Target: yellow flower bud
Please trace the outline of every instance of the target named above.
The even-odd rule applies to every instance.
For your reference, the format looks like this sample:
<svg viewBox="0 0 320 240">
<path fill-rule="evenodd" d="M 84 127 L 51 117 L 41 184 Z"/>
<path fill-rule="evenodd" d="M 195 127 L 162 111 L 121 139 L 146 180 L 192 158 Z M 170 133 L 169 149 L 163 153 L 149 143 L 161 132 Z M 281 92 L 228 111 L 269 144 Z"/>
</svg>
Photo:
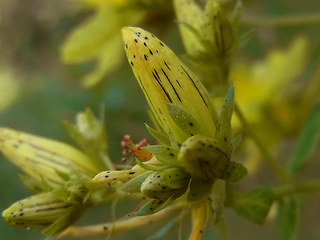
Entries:
<svg viewBox="0 0 320 240">
<path fill-rule="evenodd" d="M 179 58 L 161 41 L 152 34 L 140 28 L 134 27 L 124 27 L 122 31 L 127 57 L 130 64 L 136 77 L 159 124 L 168 135 L 172 133 L 175 139 L 179 143 L 184 142 L 189 136 L 172 118 L 167 109 L 168 103 L 177 105 L 184 109 L 198 125 L 201 134 L 207 136 L 214 136 L 217 118 L 208 93 L 205 88 L 199 80 Z"/>
<path fill-rule="evenodd" d="M 71 176 L 72 173 L 90 179 L 99 171 L 92 163 L 90 158 L 78 150 L 69 145 L 56 141 L 5 128 L 0 128 L 0 150 L 8 159 L 25 173 L 30 176 L 41 181 L 44 180 L 52 186 L 55 186 L 63 184 L 65 180 L 62 176 Z"/>
<path fill-rule="evenodd" d="M 228 56 L 230 55 L 235 43 L 235 36 L 233 28 L 230 21 L 225 15 L 220 7 L 217 2 L 211 0 L 206 4 L 205 13 L 205 17 L 206 19 L 204 24 L 204 28 L 202 28 L 203 34 L 202 34 L 205 40 L 209 41 L 210 45 L 215 53 L 216 54 L 221 57 Z"/>
<path fill-rule="evenodd" d="M 73 209 L 73 205 L 58 198 L 52 193 L 48 192 L 35 195 L 21 200 L 13 204 L 1 214 L 8 224 L 19 227 L 41 228 L 46 227 L 50 225 L 59 218 Z"/>
</svg>

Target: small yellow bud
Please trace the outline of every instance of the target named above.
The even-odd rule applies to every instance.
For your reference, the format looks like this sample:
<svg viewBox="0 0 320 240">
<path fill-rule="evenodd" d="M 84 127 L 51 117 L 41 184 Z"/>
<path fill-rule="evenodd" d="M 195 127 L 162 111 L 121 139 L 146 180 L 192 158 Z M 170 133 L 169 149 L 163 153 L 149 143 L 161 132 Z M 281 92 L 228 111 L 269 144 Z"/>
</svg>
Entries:
<svg viewBox="0 0 320 240">
<path fill-rule="evenodd" d="M 20 227 L 41 228 L 46 227 L 50 225 L 59 218 L 73 209 L 73 205 L 58 198 L 52 193 L 48 192 L 35 195 L 21 200 L 13 204 L 7 209 L 2 213 L 3 218 L 5 219 L 7 223 L 11 225 Z"/>
</svg>

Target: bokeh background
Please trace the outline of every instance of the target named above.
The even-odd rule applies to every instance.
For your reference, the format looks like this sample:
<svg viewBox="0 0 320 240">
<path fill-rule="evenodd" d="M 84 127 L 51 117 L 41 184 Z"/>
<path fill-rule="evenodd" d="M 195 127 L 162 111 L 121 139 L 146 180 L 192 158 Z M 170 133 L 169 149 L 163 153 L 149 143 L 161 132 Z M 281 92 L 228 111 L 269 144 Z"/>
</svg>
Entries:
<svg viewBox="0 0 320 240">
<path fill-rule="evenodd" d="M 108 75 L 97 85 L 88 89 L 81 86 L 80 79 L 95 66 L 93 61 L 70 65 L 65 64 L 61 61 L 60 48 L 72 30 L 93 14 L 94 10 L 83 6 L 85 1 L 67 0 L 32 0 L 28 1 L 8 0 L 0 0 L 0 127 L 8 127 L 62 141 L 72 143 L 61 124 L 62 120 L 74 121 L 75 114 L 89 106 L 97 115 L 101 108 L 105 109 L 111 159 L 119 162 L 122 156 L 120 142 L 124 134 L 130 134 L 136 142 L 148 135 L 143 123 L 150 122 L 146 112 L 147 104 L 126 61 Z M 256 61 L 265 57 L 272 48 L 286 48 L 298 34 L 307 37 L 308 49 L 308 62 L 299 77 L 308 79 L 319 65 L 320 47 L 320 23 L 309 25 L 285 26 L 255 26 L 255 31 L 238 52 L 235 61 L 239 61 L 243 58 Z M 305 14 L 320 13 L 320 4 L 318 0 L 279 0 L 257 1 L 243 0 L 243 14 L 245 19 L 251 16 L 277 16 L 293 14 Z M 17 169 L 0 155 L 0 212 L 12 203 L 30 194 L 19 180 Z M 277 239 L 272 222 L 267 222 L 263 227 L 244 220 L 227 209 L 227 214 L 231 231 L 236 232 L 237 239 Z M 320 231 L 318 227 L 319 195 L 312 195 L 301 213 L 300 230 L 304 240 L 316 240 L 320 235 Z M 159 32 L 161 38 L 178 54 L 183 54 L 183 48 L 173 13 L 164 14 L 166 24 Z M 35 230 L 17 229 L 8 225 L 0 218 L 0 239 L 45 239 Z M 110 214 L 111 205 L 107 205 L 90 211 L 78 223 L 97 223 L 111 219 Z M 112 237 L 112 239 L 144 239 L 154 228 L 149 228 L 142 231 L 137 230 L 129 235 L 123 234 Z M 116 213 L 120 216 L 133 209 L 134 204 L 118 203 Z M 215 233 L 210 228 L 203 239 L 214 239 Z M 261 171 L 259 178 L 265 180 L 269 174 Z M 244 33 L 251 27 L 245 24 L 240 28 Z M 93 237 L 90 239 L 105 239 L 105 237 Z M 172 9 L 170 0 L 165 3 Z M 319 167 L 318 163 L 312 167 Z M 304 174 L 308 175 L 307 169 Z"/>
</svg>

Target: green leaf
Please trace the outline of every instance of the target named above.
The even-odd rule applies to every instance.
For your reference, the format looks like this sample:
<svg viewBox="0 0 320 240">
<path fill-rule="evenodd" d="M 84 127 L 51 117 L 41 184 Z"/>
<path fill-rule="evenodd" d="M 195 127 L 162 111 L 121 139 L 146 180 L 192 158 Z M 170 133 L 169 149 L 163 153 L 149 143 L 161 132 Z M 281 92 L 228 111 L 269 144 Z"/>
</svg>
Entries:
<svg viewBox="0 0 320 240">
<path fill-rule="evenodd" d="M 145 122 L 145 125 L 147 129 L 151 136 L 155 138 L 159 143 L 169 146 L 171 145 L 170 141 L 167 135 L 163 133 L 162 133 L 159 131 L 152 128 L 148 125 Z"/>
<path fill-rule="evenodd" d="M 238 194 L 234 196 L 234 200 L 233 207 L 236 212 L 243 217 L 249 220 L 258 224 L 263 224 L 272 204 L 275 199 L 275 196 L 272 191 L 270 187 L 264 186 L 263 187 L 259 187 L 252 190 L 246 193 L 242 194 Z"/>
<path fill-rule="evenodd" d="M 276 220 L 276 226 L 279 237 L 283 240 L 291 240 L 295 238 L 296 232 L 298 213 L 298 206 L 296 200 L 292 197 L 285 199 L 279 203 L 279 207 L 278 214 Z"/>
<path fill-rule="evenodd" d="M 125 192 L 132 193 L 140 192 L 141 188 L 141 185 L 146 178 L 152 173 L 152 171 L 148 171 L 146 172 L 145 172 L 132 179 L 128 182 L 123 185 L 120 189 L 120 190 Z"/>
<path fill-rule="evenodd" d="M 192 180 L 190 184 L 190 188 L 189 192 L 187 196 L 187 201 L 197 201 L 202 200 L 210 195 L 211 193 L 213 183 L 211 181 L 207 181 L 195 179 L 192 179 Z"/>
<path fill-rule="evenodd" d="M 314 106 L 314 107 L 309 117 L 306 122 L 298 139 L 289 161 L 287 165 L 287 169 L 291 174 L 298 172 L 303 166 L 319 144 L 320 138 L 320 102 Z"/>
<path fill-rule="evenodd" d="M 230 153 L 231 153 L 231 119 L 234 106 L 234 89 L 233 85 L 231 85 L 228 90 L 222 107 L 219 121 L 217 126 L 216 137 L 216 138 L 220 140 L 220 142 L 225 144 L 224 145 L 225 149 Z"/>
<path fill-rule="evenodd" d="M 154 234 L 148 238 L 149 240 L 156 239 L 164 239 L 164 236 L 172 229 L 177 225 L 180 220 L 180 217 L 178 217 L 170 221 L 157 231 Z"/>
<path fill-rule="evenodd" d="M 196 121 L 189 112 L 181 106 L 175 104 L 169 103 L 167 103 L 167 110 L 170 116 L 181 129 L 185 132 L 187 136 L 192 136 L 200 134 L 200 131 Z"/>
<path fill-rule="evenodd" d="M 177 165 L 177 156 L 179 151 L 178 150 L 167 146 L 161 145 L 149 145 L 145 147 L 142 148 L 144 149 L 151 153 L 154 156 L 161 162 L 165 164 L 173 165 Z"/>
</svg>

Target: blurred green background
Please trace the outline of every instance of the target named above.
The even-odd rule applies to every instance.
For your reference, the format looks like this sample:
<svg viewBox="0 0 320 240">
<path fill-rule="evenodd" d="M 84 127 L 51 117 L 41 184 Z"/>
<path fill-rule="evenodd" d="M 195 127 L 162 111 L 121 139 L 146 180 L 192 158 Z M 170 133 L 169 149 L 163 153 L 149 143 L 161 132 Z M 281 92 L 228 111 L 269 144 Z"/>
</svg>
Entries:
<svg viewBox="0 0 320 240">
<path fill-rule="evenodd" d="M 101 83 L 90 89 L 81 88 L 79 79 L 93 67 L 93 63 L 89 62 L 78 65 L 64 65 L 60 60 L 59 49 L 68 34 L 73 28 L 79 24 L 91 14 L 90 10 L 84 10 L 78 6 L 79 2 L 75 1 L 49 0 L 32 0 L 28 1 L 8 0 L 0 0 L 0 127 L 7 127 L 71 143 L 61 124 L 62 120 L 74 121 L 75 114 L 89 106 L 97 115 L 102 106 L 105 110 L 111 157 L 115 161 L 120 161 L 122 151 L 120 142 L 124 134 L 130 134 L 136 142 L 147 136 L 143 122 L 150 122 L 146 113 L 146 102 L 126 61 L 116 70 L 111 74 L 105 77 Z M 320 24 L 307 26 L 273 27 L 257 27 L 245 46 L 239 52 L 237 58 L 245 57 L 251 59 L 258 59 L 263 57 L 271 47 L 286 47 L 296 35 L 307 35 L 309 42 L 309 56 L 310 60 L 302 76 L 307 78 L 319 66 L 320 44 Z M 277 16 L 300 13 L 320 13 L 320 4 L 318 0 L 287 0 L 247 1 L 243 0 L 244 16 Z M 0 210 L 7 208 L 10 204 L 29 195 L 26 189 L 19 180 L 17 169 L 0 155 Z M 227 216 L 231 231 L 237 233 L 237 239 L 276 239 L 273 225 L 269 221 L 262 227 L 249 222 L 227 210 Z M 300 230 L 305 240 L 316 240 L 320 235 L 320 231 L 318 227 L 319 195 L 313 195 L 301 214 L 301 225 Z M 0 217 L 0 227 L 1 239 L 45 239 L 35 230 L 17 229 L 6 224 L 4 220 Z M 183 54 L 183 49 L 176 24 L 172 15 L 170 27 L 163 31 L 161 38 L 178 54 Z M 90 219 L 90 223 L 100 223 L 110 218 L 110 205 L 101 207 L 88 213 L 81 219 L 80 223 L 88 222 L 84 219 Z M 117 209 L 117 215 L 121 216 L 134 208 L 134 204 L 128 205 L 119 203 Z M 145 231 L 135 231 L 135 239 L 144 239 L 153 229 L 149 228 Z M 203 239 L 214 239 L 215 233 L 210 229 Z M 111 239 L 129 239 L 127 234 L 119 234 Z M 106 213 L 97 216 L 97 211 Z M 98 237 L 95 239 L 105 239 L 105 237 Z M 248 29 L 248 25 L 241 30 Z"/>
</svg>

